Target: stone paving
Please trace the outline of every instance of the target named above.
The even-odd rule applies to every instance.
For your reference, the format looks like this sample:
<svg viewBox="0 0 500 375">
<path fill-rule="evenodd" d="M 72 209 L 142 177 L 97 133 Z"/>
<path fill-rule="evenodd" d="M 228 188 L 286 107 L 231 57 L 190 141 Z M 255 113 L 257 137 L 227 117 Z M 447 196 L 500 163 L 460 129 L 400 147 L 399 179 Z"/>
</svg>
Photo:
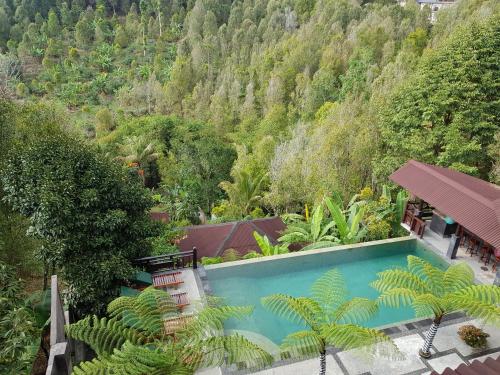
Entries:
<svg viewBox="0 0 500 375">
<path fill-rule="evenodd" d="M 459 314 L 453 314 L 443 322 L 436 337 L 431 351 L 433 355 L 430 359 L 426 360 L 419 357 L 418 350 L 423 344 L 425 333 L 430 324 L 430 319 L 412 322 L 386 329 L 400 350 L 405 355 L 405 359 L 398 361 L 382 358 L 368 359 L 357 350 L 339 352 L 331 349 L 327 349 L 327 375 L 428 375 L 434 370 L 440 373 L 448 367 L 453 369 L 463 363 L 469 364 L 472 360 L 477 359 L 483 361 L 488 357 L 498 358 L 500 354 L 500 329 L 488 325 L 484 325 L 477 321 L 465 318 Z M 262 375 L 313 375 L 319 373 L 319 357 L 294 362 L 288 361 L 278 361 L 270 368 L 254 372 L 248 371 L 236 371 L 225 368 L 213 372 L 203 373 L 203 375 L 241 375 L 245 374 Z M 457 334 L 458 328 L 465 324 L 473 324 L 484 329 L 490 335 L 487 347 L 483 349 L 474 349 L 465 344 Z"/>
</svg>

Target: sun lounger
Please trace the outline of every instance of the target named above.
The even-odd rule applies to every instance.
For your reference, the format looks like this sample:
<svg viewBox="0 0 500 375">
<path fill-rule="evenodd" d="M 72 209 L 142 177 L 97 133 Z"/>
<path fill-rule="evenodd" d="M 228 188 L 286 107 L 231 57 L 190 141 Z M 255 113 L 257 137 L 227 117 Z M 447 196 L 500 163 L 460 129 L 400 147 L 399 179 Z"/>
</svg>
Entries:
<svg viewBox="0 0 500 375">
<path fill-rule="evenodd" d="M 185 328 L 192 318 L 192 316 L 186 315 L 187 316 L 182 316 L 165 320 L 164 322 L 164 326 L 165 334 L 170 335 L 174 334 L 178 331 L 184 328 Z"/>
<path fill-rule="evenodd" d="M 153 285 L 158 288 L 172 287 L 176 287 L 184 281 L 180 280 L 181 272 L 174 272 L 172 273 L 165 273 L 161 274 L 153 275 Z"/>
<path fill-rule="evenodd" d="M 178 308 L 181 310 L 186 306 L 187 306 L 190 304 L 186 292 L 181 292 L 183 293 L 179 293 L 171 294 L 171 295 L 175 302 Z"/>
</svg>

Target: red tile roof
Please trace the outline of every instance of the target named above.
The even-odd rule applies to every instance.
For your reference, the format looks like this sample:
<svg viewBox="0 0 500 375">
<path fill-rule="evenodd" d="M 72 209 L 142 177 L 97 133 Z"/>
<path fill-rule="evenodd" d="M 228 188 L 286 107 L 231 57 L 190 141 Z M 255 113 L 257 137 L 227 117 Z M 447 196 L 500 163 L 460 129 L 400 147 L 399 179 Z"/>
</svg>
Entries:
<svg viewBox="0 0 500 375">
<path fill-rule="evenodd" d="M 281 218 L 277 217 L 267 218 L 218 224 L 193 226 L 183 228 L 186 234 L 179 242 L 178 245 L 181 251 L 186 251 L 191 250 L 193 246 L 197 248 L 199 257 L 210 256 L 208 257 L 219 256 L 227 249 L 234 249 L 243 255 L 252 250 L 259 251 L 258 247 L 253 236 L 253 232 L 256 231 L 262 235 L 266 235 L 275 245 L 280 234 L 286 227 Z"/>
<path fill-rule="evenodd" d="M 391 175 L 390 179 L 408 190 L 413 194 L 429 203 L 445 214 L 449 216 L 468 230 L 496 248 L 500 248 L 500 187 L 496 185 L 454 170 L 423 163 L 411 160 Z"/>
<path fill-rule="evenodd" d="M 482 362 L 478 360 L 473 360 L 470 365 L 461 364 L 454 370 L 448 367 L 440 374 L 443 375 L 496 375 L 500 374 L 500 356 L 494 359 L 493 355 Z M 433 371 L 430 375 L 440 375 L 437 371 Z"/>
</svg>

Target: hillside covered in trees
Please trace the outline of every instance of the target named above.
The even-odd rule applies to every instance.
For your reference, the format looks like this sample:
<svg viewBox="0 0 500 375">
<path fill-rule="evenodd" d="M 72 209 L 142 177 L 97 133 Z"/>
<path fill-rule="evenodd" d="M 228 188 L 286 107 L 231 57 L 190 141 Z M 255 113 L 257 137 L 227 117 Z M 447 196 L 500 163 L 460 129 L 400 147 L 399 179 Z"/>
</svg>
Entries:
<svg viewBox="0 0 500 375">
<path fill-rule="evenodd" d="M 387 176 L 410 159 L 448 167 L 500 184 L 500 2 L 496 0 L 461 0 L 438 12 L 436 22 L 430 23 L 430 9 L 407 0 L 405 7 L 392 0 L 0 0 L 0 301 L 0 373 L 29 373 L 47 316 L 39 312 L 44 296 L 34 289 L 46 289 L 49 274 L 58 273 L 66 286 L 65 297 L 77 315 L 102 314 L 122 283 L 134 272 L 132 261 L 141 256 L 174 252 L 178 226 L 280 215 L 290 224 L 284 234 L 290 243 L 335 244 L 400 236 L 400 213 L 407 196 L 389 183 Z M 172 223 L 162 226 L 149 220 L 149 211 L 167 212 Z M 333 229 L 339 222 L 358 223 L 341 237 Z M 289 243 L 272 246 L 268 243 L 268 254 L 284 252 Z"/>
<path fill-rule="evenodd" d="M 56 109 L 71 127 L 98 144 L 115 159 L 144 164 L 146 185 L 159 189 L 174 218 L 195 220 L 200 209 L 207 215 L 214 209 L 218 217 L 241 217 L 248 215 L 301 210 L 305 203 L 313 204 L 329 192 L 338 191 L 347 199 L 365 186 L 387 183 L 387 175 L 410 158 L 446 166 L 497 182 L 499 178 L 499 138 L 498 67 L 500 44 L 498 3 L 494 1 L 467 0 L 441 12 L 435 25 L 429 23 L 429 8 L 421 9 L 411 1 L 403 8 L 394 1 L 301 0 L 187 1 L 142 0 L 138 1 L 32 1 L 0 0 L 0 70 L 2 95 L 18 101 L 44 101 Z"/>
</svg>

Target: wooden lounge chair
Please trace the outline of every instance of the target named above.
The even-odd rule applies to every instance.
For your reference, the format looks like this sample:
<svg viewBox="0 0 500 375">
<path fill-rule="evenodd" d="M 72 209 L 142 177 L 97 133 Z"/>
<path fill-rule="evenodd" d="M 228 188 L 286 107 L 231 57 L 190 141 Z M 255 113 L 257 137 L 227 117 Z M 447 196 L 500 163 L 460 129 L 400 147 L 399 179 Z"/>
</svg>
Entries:
<svg viewBox="0 0 500 375">
<path fill-rule="evenodd" d="M 497 249 L 497 248 L 493 250 L 492 258 L 493 260 L 493 264 L 492 271 L 495 272 L 497 267 L 498 263 L 500 263 L 500 249 Z"/>
<path fill-rule="evenodd" d="M 164 328 L 165 334 L 169 335 L 173 335 L 174 334 L 178 331 L 186 327 L 193 317 L 189 315 L 185 315 L 187 316 L 181 316 L 174 318 L 168 319 L 164 321 Z"/>
<path fill-rule="evenodd" d="M 172 273 L 165 273 L 161 274 L 153 275 L 153 285 L 158 288 L 172 287 L 176 287 L 184 281 L 180 280 L 181 272 L 174 272 Z"/>
<path fill-rule="evenodd" d="M 186 306 L 187 306 L 190 304 L 186 292 L 181 292 L 183 293 L 179 293 L 171 294 L 171 295 L 175 302 L 178 308 L 181 310 Z"/>
</svg>

